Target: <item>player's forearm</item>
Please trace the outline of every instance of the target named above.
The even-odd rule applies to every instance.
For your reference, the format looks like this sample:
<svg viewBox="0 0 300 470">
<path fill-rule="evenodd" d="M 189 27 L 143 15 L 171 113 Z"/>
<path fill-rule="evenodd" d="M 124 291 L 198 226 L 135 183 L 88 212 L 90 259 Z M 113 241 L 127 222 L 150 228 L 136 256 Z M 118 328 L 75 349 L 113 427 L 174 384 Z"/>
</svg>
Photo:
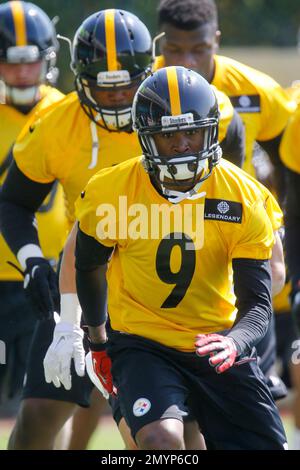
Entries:
<svg viewBox="0 0 300 470">
<path fill-rule="evenodd" d="M 81 271 L 77 265 L 76 268 L 76 282 L 79 301 L 81 306 L 85 323 L 90 327 L 95 327 L 96 329 L 91 331 L 97 335 L 97 328 L 104 324 L 106 322 L 107 314 L 107 292 L 106 273 L 107 267 L 106 265 L 102 265 L 92 271 Z"/>
<path fill-rule="evenodd" d="M 38 235 L 34 215 L 37 210 L 52 187 L 52 183 L 48 184 L 40 184 L 33 181 L 26 177 L 18 168 L 14 162 L 1 189 L 0 200 L 0 211 L 1 231 L 7 243 L 17 257 L 21 249 L 26 248 L 22 253 L 22 260 L 26 254 L 27 257 L 35 257 L 40 256 Z"/>
<path fill-rule="evenodd" d="M 34 252 L 31 257 L 41 256 L 41 250 L 39 249 L 39 240 L 37 230 L 35 224 L 35 219 L 34 214 L 27 209 L 10 202 L 3 197 L 0 197 L 0 219 L 1 223 L 0 227 L 3 237 L 15 256 L 19 258 L 18 255 L 21 251 L 24 253 L 24 247 L 28 247 L 31 253 L 30 247 Z M 21 253 L 20 258 L 23 257 Z M 18 260 L 23 264 L 20 259 Z"/>
<path fill-rule="evenodd" d="M 107 336 L 105 326 L 105 322 L 104 324 L 97 327 L 93 327 L 89 326 L 89 336 L 91 343 L 97 344 L 101 343 L 105 343 L 107 340 Z"/>
<path fill-rule="evenodd" d="M 76 237 L 78 229 L 77 223 L 75 223 L 69 235 L 64 248 L 61 265 L 60 267 L 59 284 L 60 291 L 61 295 L 71 293 L 76 294 L 77 292 L 76 288 L 75 269 L 75 255 Z"/>
<path fill-rule="evenodd" d="M 90 327 L 99 327 L 105 323 L 107 315 L 107 284 L 106 279 L 107 263 L 111 253 L 113 250 L 102 245 L 93 238 L 87 235 L 79 229 L 77 234 L 75 255 L 76 259 L 76 284 L 79 301 L 81 306 L 85 323 Z M 92 334 L 97 334 L 97 330 L 91 330 Z"/>
<path fill-rule="evenodd" d="M 78 325 L 80 327 L 81 315 L 81 308 L 77 294 L 75 268 L 75 250 L 77 230 L 77 221 L 73 227 L 69 235 L 64 248 L 60 269 L 59 280 L 59 286 L 61 298 L 61 308 L 60 321 Z"/>
<path fill-rule="evenodd" d="M 272 296 L 273 298 L 281 292 L 284 287 L 285 283 L 286 275 L 285 267 L 284 263 L 278 262 L 274 262 L 271 267 L 272 269 Z"/>
<path fill-rule="evenodd" d="M 271 269 L 268 261 L 264 261 L 249 259 L 233 259 L 234 285 L 234 289 L 237 299 L 236 304 L 238 311 L 236 320 L 228 335 L 235 340 L 239 354 L 247 353 L 262 339 L 266 332 L 272 315 L 271 296 Z"/>
<path fill-rule="evenodd" d="M 272 274 L 272 297 L 273 297 L 280 293 L 283 288 L 285 284 L 286 274 L 284 258 L 282 243 L 279 235 L 276 231 L 274 235 L 275 237 L 275 243 L 272 252 L 272 257 L 270 261 L 271 268 Z"/>
</svg>

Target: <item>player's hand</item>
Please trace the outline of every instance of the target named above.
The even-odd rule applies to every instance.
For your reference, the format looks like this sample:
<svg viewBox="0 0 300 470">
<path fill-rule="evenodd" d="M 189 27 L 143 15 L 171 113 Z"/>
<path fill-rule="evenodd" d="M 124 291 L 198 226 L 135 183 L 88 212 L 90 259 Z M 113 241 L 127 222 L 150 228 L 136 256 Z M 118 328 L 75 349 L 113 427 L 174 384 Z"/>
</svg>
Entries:
<svg viewBox="0 0 300 470">
<path fill-rule="evenodd" d="M 71 389 L 71 361 L 74 360 L 74 362 L 76 373 L 80 376 L 84 376 L 85 370 L 85 352 L 83 346 L 83 330 L 75 324 L 64 322 L 60 322 L 55 325 L 53 340 L 46 354 L 43 362 L 44 368 L 45 379 L 47 383 L 53 383 L 56 387 L 60 387 L 61 383 L 67 391 Z"/>
<path fill-rule="evenodd" d="M 201 357 L 209 355 L 209 364 L 214 367 L 216 372 L 219 374 L 224 372 L 231 367 L 232 367 L 235 362 L 237 355 L 237 349 L 235 343 L 233 339 L 227 336 L 221 336 L 223 335 L 212 333 L 214 334 L 206 334 L 208 335 L 200 334 L 196 336 L 197 340 L 195 344 L 196 348 L 196 354 Z"/>
<path fill-rule="evenodd" d="M 92 381 L 95 385 L 100 391 L 107 400 L 110 395 L 117 396 L 117 391 L 113 384 L 113 379 L 111 373 L 111 361 L 106 352 L 106 344 L 100 344 L 90 343 L 90 357 L 88 353 L 86 361 L 87 369 L 89 375 Z M 89 373 L 91 372 L 90 364 L 88 367 L 88 363 L 91 359 L 92 363 L 92 369 L 93 373 Z"/>
<path fill-rule="evenodd" d="M 292 304 L 292 308 L 291 312 L 293 320 L 297 330 L 298 336 L 300 336 L 300 291 L 297 291 L 293 298 Z"/>
<path fill-rule="evenodd" d="M 25 292 L 29 297 L 39 318 L 42 319 L 48 319 L 53 318 L 54 311 L 59 312 L 60 306 L 60 298 L 58 284 L 58 279 L 57 275 L 46 259 L 42 258 L 28 258 L 26 261 L 26 269 L 24 273 L 24 286 Z"/>
<path fill-rule="evenodd" d="M 109 394 L 102 384 L 94 369 L 93 364 L 92 352 L 90 350 L 85 357 L 86 369 L 87 373 L 90 379 L 97 389 L 98 389 L 105 399 L 109 399 Z"/>
</svg>

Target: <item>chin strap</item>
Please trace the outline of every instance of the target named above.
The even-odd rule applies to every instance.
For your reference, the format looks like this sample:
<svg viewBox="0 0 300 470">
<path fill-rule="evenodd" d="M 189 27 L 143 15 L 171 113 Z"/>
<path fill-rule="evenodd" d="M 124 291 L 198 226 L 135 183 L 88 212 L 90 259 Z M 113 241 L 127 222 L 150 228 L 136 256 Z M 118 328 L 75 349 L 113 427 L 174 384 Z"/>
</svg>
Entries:
<svg viewBox="0 0 300 470">
<path fill-rule="evenodd" d="M 197 192 L 200 187 L 202 183 L 203 182 L 199 182 L 194 188 L 187 192 L 182 192 L 178 191 L 170 190 L 163 188 L 163 194 L 167 196 L 168 201 L 174 204 L 179 203 L 184 200 L 186 199 L 193 200 L 202 198 L 206 196 L 206 192 L 197 193 Z"/>
<path fill-rule="evenodd" d="M 92 121 L 90 123 L 91 136 L 92 140 L 92 155 L 90 163 L 88 167 L 88 169 L 92 169 L 95 168 L 98 162 L 98 158 L 99 142 L 98 137 L 96 124 Z"/>
<path fill-rule="evenodd" d="M 39 85 L 35 85 L 30 87 L 23 88 L 13 87 L 6 85 L 5 88 L 6 98 L 11 101 L 12 104 L 17 105 L 30 105 L 38 101 L 39 93 Z"/>
<path fill-rule="evenodd" d="M 202 184 L 202 180 L 201 182 L 197 183 L 192 189 L 186 192 L 183 192 L 174 190 L 170 190 L 164 187 L 164 186 L 161 182 L 161 185 L 162 193 L 167 197 L 168 201 L 175 204 L 180 202 L 186 199 L 193 200 L 205 197 L 206 193 L 207 192 L 202 192 L 198 194 L 197 192 L 200 188 Z M 163 166 L 160 170 L 160 178 L 162 182 L 168 170 L 164 167 Z"/>
</svg>

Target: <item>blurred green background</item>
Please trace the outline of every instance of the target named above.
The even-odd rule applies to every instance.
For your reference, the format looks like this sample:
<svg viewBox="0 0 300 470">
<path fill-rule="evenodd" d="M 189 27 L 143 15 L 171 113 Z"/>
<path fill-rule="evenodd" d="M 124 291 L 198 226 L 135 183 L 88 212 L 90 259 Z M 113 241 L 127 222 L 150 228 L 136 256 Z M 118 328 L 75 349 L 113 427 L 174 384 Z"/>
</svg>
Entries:
<svg viewBox="0 0 300 470">
<path fill-rule="evenodd" d="M 227 47 L 230 47 L 229 51 L 231 56 L 251 65 L 256 66 L 272 75 L 284 85 L 287 86 L 291 80 L 297 78 L 298 62 L 296 47 L 300 22 L 300 0 L 217 0 L 220 28 L 222 32 L 222 53 L 227 53 Z M 75 31 L 86 17 L 98 10 L 108 8 L 119 8 L 126 9 L 138 15 L 148 26 L 153 35 L 157 30 L 157 10 L 158 0 L 36 0 L 32 2 L 45 10 L 51 18 L 58 16 L 60 19 L 57 25 L 57 33 L 73 38 Z M 59 87 L 66 92 L 73 88 L 73 78 L 69 68 L 70 57 L 68 47 L 65 43 L 61 43 L 58 65 L 60 69 Z M 260 51 L 257 64 L 257 55 L 251 48 L 259 46 Z M 284 55 L 278 48 L 286 48 Z M 280 65 L 280 58 L 284 58 L 284 63 Z M 246 49 L 240 48 L 247 45 Z M 270 59 L 273 64 L 268 64 Z"/>
</svg>

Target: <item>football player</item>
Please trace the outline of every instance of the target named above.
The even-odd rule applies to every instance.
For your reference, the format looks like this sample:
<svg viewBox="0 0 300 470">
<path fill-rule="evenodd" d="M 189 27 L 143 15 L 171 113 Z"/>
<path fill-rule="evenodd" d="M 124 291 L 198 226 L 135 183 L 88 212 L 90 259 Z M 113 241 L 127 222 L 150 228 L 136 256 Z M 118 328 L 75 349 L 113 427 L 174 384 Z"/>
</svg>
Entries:
<svg viewBox="0 0 300 470">
<path fill-rule="evenodd" d="M 24 269 L 28 259 L 34 259 L 36 270 L 44 262 L 35 230 L 32 226 L 30 219 L 42 196 L 48 192 L 55 178 L 61 181 L 65 191 L 69 212 L 69 220 L 73 220 L 73 203 L 89 178 L 99 169 L 116 164 L 140 153 L 138 138 L 131 131 L 131 103 L 138 85 L 145 77 L 151 62 L 151 41 L 147 29 L 135 16 L 121 10 L 106 10 L 92 15 L 79 28 L 74 40 L 72 67 L 75 73 L 75 82 L 77 93 L 71 93 L 56 109 L 37 119 L 29 132 L 23 133 L 14 149 L 16 164 L 12 169 L 2 195 L 2 211 L 3 231 L 14 252 L 23 260 Z M 29 417 L 33 437 L 28 445 L 52 447 L 52 438 L 60 426 L 73 411 L 75 402 L 86 406 L 88 402 L 82 381 L 74 382 L 71 391 L 58 390 L 51 385 L 44 384 L 42 362 L 53 335 L 54 322 L 50 319 L 40 325 L 32 350 L 31 361 L 28 369 L 29 373 L 19 420 L 14 435 L 14 446 L 25 446 L 21 429 L 22 417 L 31 415 L 30 407 L 45 409 L 51 416 L 51 427 L 47 421 L 48 436 L 40 432 L 42 411 L 36 415 L 37 424 Z M 77 302 L 72 290 L 63 290 L 61 302 L 61 320 L 55 331 L 65 337 L 74 335 L 81 339 L 81 330 L 78 325 Z M 53 299 L 57 292 L 48 282 L 48 275 L 40 271 L 42 277 L 38 285 L 32 275 L 30 281 L 33 289 L 43 300 L 43 312 L 46 317 L 53 311 Z M 221 108 L 221 126 L 220 141 L 224 140 L 227 128 L 231 121 L 232 111 L 227 103 L 223 113 Z M 35 189 L 35 199 L 28 201 L 25 213 L 22 207 L 32 184 Z M 75 362 L 77 372 L 83 375 L 83 365 L 80 360 Z M 29 162 L 29 155 L 35 156 L 34 163 Z M 15 190 L 17 181 L 20 188 L 19 195 Z M 75 327 L 69 320 L 75 316 Z M 69 408 L 59 401 L 67 401 Z M 69 329 L 63 331 L 64 322 Z"/>
<path fill-rule="evenodd" d="M 295 405 L 295 423 L 296 427 L 294 439 L 294 448 L 300 448 L 300 401 L 299 392 L 300 388 L 299 375 L 299 346 L 300 324 L 300 249 L 299 245 L 300 229 L 300 211 L 299 207 L 300 199 L 300 160 L 298 148 L 300 124 L 300 105 L 291 119 L 286 129 L 281 143 L 280 150 L 282 161 L 286 167 L 287 177 L 287 195 L 285 221 L 285 239 L 287 258 L 287 263 L 289 271 L 291 283 L 291 289 L 290 298 L 292 307 L 291 311 L 293 319 L 297 332 L 298 340 L 293 344 L 294 348 L 293 355 L 294 359 L 294 363 L 292 363 L 293 377 L 297 395 Z"/>
<path fill-rule="evenodd" d="M 39 299 L 39 309 L 45 320 L 39 322 L 31 349 L 27 371 L 27 380 L 23 393 L 23 399 L 16 425 L 9 443 L 10 448 L 52 449 L 56 434 L 67 419 L 73 414 L 76 404 L 87 406 L 92 385 L 87 377 L 75 377 L 71 390 L 58 389 L 52 384 L 44 383 L 43 359 L 52 339 L 54 326 L 53 311 L 59 312 L 58 293 L 55 274 L 45 259 L 43 251 L 40 246 L 37 231 L 32 222 L 36 211 L 57 180 L 61 181 L 66 197 L 69 221 L 72 226 L 75 200 L 86 183 L 93 174 L 102 168 L 114 165 L 140 153 L 140 147 L 137 137 L 131 131 L 131 107 L 133 98 L 138 86 L 145 77 L 152 60 L 151 38 L 148 29 L 136 16 L 126 11 L 109 9 L 97 12 L 86 19 L 79 27 L 73 42 L 72 67 L 75 74 L 76 92 L 71 93 L 48 112 L 38 115 L 29 129 L 22 132 L 13 150 L 14 161 L 2 190 L 1 223 L 4 236 L 23 267 L 32 296 Z M 61 296 L 61 319 L 67 319 L 74 307 L 73 296 Z M 80 375 L 84 374 L 83 364 L 75 362 L 75 367 Z M 79 326 L 74 329 L 74 334 L 81 339 L 82 331 Z"/>
<path fill-rule="evenodd" d="M 215 0 L 161 0 L 158 7 L 158 17 L 159 27 L 165 34 L 161 41 L 161 49 L 162 55 L 157 60 L 156 67 L 167 65 L 183 65 L 201 73 L 207 80 L 229 96 L 235 109 L 240 115 L 245 126 L 246 140 L 246 157 L 243 169 L 254 176 L 254 169 L 252 160 L 254 142 L 257 141 L 270 157 L 276 171 L 278 194 L 283 197 L 284 191 L 282 185 L 284 180 L 281 176 L 282 167 L 279 156 L 279 146 L 283 131 L 287 123 L 289 116 L 295 111 L 295 103 L 281 87 L 271 77 L 228 57 L 217 55 L 221 34 L 218 28 L 218 16 Z"/>
<path fill-rule="evenodd" d="M 215 0 L 161 0 L 158 7 L 158 21 L 160 30 L 166 32 L 161 41 L 161 56 L 156 59 L 156 68 L 166 65 L 182 65 L 201 73 L 209 82 L 228 95 L 235 109 L 240 115 L 245 126 L 246 156 L 243 169 L 251 175 L 255 175 L 255 169 L 253 163 L 253 153 L 255 140 L 268 153 L 273 165 L 276 190 L 279 200 L 283 201 L 285 195 L 283 167 L 279 157 L 279 146 L 283 132 L 289 118 L 295 109 L 295 103 L 281 87 L 270 77 L 254 69 L 232 59 L 217 54 L 221 34 L 218 28 L 218 15 Z M 276 244 L 273 251 L 272 262 L 272 280 L 273 296 L 284 287 L 285 273 L 282 245 L 278 233 L 276 233 Z M 267 360 L 263 362 L 262 368 L 267 378 L 275 359 L 275 339 L 273 342 L 273 355 L 269 351 L 270 338 L 274 337 L 274 329 L 270 324 L 270 330 L 259 347 L 259 355 Z M 284 388 L 281 383 L 279 387 L 270 384 L 275 399 L 281 398 L 284 394 Z M 280 224 L 274 227 L 275 232 L 280 228 Z M 264 353 L 268 348 L 268 355 Z"/>
<path fill-rule="evenodd" d="M 287 447 L 285 434 L 276 408 L 256 362 L 252 349 L 265 333 L 271 316 L 271 277 L 269 261 L 274 241 L 273 229 L 265 209 L 265 199 L 255 180 L 221 157 L 217 139 L 218 109 L 216 97 L 211 87 L 199 74 L 183 67 L 168 67 L 158 71 L 144 81 L 136 94 L 133 106 L 133 122 L 141 143 L 144 155 L 102 171 L 92 178 L 76 202 L 79 225 L 76 247 L 76 275 L 78 296 L 89 331 L 94 370 L 105 389 L 111 394 L 118 394 L 122 411 L 140 449 L 184 449 L 183 420 L 189 406 L 200 425 L 209 449 L 283 449 Z M 108 311 L 111 326 L 107 325 L 108 339 L 104 327 Z"/>
<path fill-rule="evenodd" d="M 58 46 L 54 25 L 44 11 L 34 4 L 20 1 L 13 1 L 0 4 L 0 86 L 1 90 L 0 105 L 0 184 L 3 184 L 9 166 L 13 159 L 11 147 L 24 126 L 28 128 L 36 113 L 49 108 L 65 96 L 50 84 L 54 84 L 57 74 L 55 65 Z M 0 289 L 1 305 L 0 324 L 0 339 L 5 342 L 7 353 L 6 365 L 0 365 L 0 396 L 4 384 L 10 376 L 5 395 L 10 397 L 22 387 L 28 351 L 38 312 L 36 305 L 25 296 L 23 286 L 23 276 L 8 263 L 17 264 L 16 258 L 0 235 Z M 59 185 L 55 185 L 48 197 L 41 206 L 37 214 L 41 244 L 45 257 L 54 266 L 63 247 L 67 233 L 67 227 L 62 189 Z M 49 226 L 53 227 L 53 233 L 49 234 Z"/>
</svg>

